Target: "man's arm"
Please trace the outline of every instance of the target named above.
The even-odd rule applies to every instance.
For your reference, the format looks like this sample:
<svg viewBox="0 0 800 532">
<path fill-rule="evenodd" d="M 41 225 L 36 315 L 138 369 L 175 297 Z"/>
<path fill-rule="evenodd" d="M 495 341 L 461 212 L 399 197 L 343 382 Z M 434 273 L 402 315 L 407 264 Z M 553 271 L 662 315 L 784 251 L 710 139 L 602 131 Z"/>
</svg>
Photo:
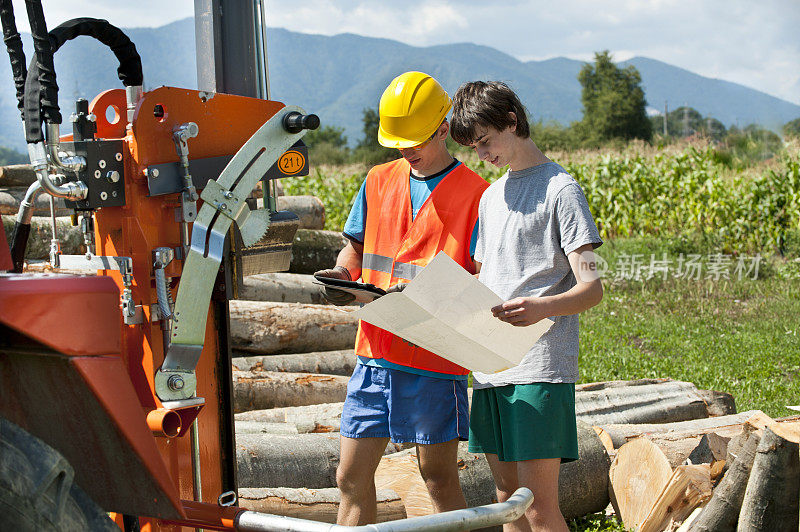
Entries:
<svg viewBox="0 0 800 532">
<path fill-rule="evenodd" d="M 551 296 L 535 297 L 519 297 L 492 308 L 494 316 L 515 326 L 526 326 L 536 323 L 545 317 L 578 314 L 599 303 L 603 296 L 603 290 L 602 283 L 596 270 L 595 258 L 591 244 L 586 244 L 568 254 L 568 258 L 572 271 L 576 278 L 577 284 L 569 290 L 563 293 Z"/>
<path fill-rule="evenodd" d="M 347 244 L 340 252 L 337 257 L 336 266 L 340 266 L 346 268 L 350 274 L 351 280 L 356 280 L 360 278 L 363 258 L 363 244 L 350 240 L 349 239 Z"/>
</svg>

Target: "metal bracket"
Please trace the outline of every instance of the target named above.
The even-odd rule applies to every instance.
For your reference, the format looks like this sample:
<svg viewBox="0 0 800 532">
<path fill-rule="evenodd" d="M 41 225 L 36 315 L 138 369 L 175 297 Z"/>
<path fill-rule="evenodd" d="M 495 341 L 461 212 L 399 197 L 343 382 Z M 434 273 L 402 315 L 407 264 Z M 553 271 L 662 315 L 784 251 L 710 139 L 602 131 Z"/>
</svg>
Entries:
<svg viewBox="0 0 800 532">
<path fill-rule="evenodd" d="M 219 213 L 229 218 L 241 226 L 250 213 L 250 210 L 245 201 L 247 194 L 242 197 L 239 196 L 221 186 L 217 181 L 209 181 L 201 194 L 201 198 L 206 203 L 217 209 Z M 247 193 L 251 192 L 248 189 Z"/>
</svg>

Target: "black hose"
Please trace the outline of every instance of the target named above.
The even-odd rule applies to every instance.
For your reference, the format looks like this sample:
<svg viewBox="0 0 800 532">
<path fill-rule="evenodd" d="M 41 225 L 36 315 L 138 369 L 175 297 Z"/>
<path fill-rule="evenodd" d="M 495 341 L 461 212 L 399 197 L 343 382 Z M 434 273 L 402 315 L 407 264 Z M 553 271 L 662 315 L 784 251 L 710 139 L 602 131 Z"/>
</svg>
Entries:
<svg viewBox="0 0 800 532">
<path fill-rule="evenodd" d="M 27 71 L 22 42 L 21 38 L 16 26 L 12 0 L 0 0 L 0 23 L 2 23 L 4 41 L 6 45 L 10 60 L 16 91 L 16 96 L 18 103 L 18 108 L 23 119 L 24 119 L 24 90 Z"/>
<path fill-rule="evenodd" d="M 53 61 L 53 52 L 42 8 L 41 0 L 25 0 L 34 47 L 34 55 L 26 77 L 24 101 L 24 112 L 26 139 L 28 143 L 35 143 L 43 141 L 44 137 L 41 127 L 43 114 L 45 120 L 51 123 L 60 124 L 62 120 L 58 105 L 58 89 Z"/>
<path fill-rule="evenodd" d="M 15 220 L 15 223 L 11 240 L 11 250 L 13 266 L 11 273 L 22 273 L 24 262 L 24 257 L 30 231 L 31 227 L 30 223 L 25 224 Z"/>
<path fill-rule="evenodd" d="M 141 59 L 133 43 L 122 31 L 105 20 L 90 18 L 78 18 L 66 22 L 53 29 L 49 34 L 49 43 L 51 54 L 58 50 L 64 43 L 79 36 L 90 36 L 108 46 L 119 60 L 118 75 L 124 86 L 137 86 L 143 83 Z M 52 118 L 48 117 L 48 106 L 51 102 L 45 101 L 44 97 L 50 94 L 47 84 L 43 82 L 43 74 L 47 67 L 39 61 L 38 58 L 31 62 L 26 82 L 25 93 L 26 125 L 26 139 L 29 144 L 44 140 L 41 130 L 41 113 L 32 110 L 36 93 L 42 92 L 41 109 L 45 119 L 51 123 L 61 123 L 60 113 Z M 57 86 L 53 77 L 53 85 L 55 89 L 55 108 L 57 113 Z M 35 113 L 30 118 L 27 113 Z M 27 0 L 32 3 L 37 0 Z"/>
</svg>

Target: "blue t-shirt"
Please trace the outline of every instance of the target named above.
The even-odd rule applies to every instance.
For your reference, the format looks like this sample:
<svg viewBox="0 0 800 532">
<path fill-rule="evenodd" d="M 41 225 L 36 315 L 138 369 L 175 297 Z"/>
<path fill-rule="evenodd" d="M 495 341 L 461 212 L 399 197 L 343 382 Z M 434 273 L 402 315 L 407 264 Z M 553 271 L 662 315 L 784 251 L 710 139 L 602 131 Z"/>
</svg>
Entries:
<svg viewBox="0 0 800 532">
<path fill-rule="evenodd" d="M 410 194 L 413 220 L 436 186 L 454 169 L 462 163 L 455 159 L 447 168 L 433 175 L 423 178 L 409 174 Z M 367 205 L 365 189 L 366 178 L 360 188 L 350 212 L 342 234 L 351 240 L 362 244 L 364 240 L 367 212 Z M 358 356 L 359 363 L 370 366 L 382 367 L 400 370 L 420 375 L 455 380 L 465 380 L 467 375 L 455 375 L 417 369 L 393 363 L 383 359 L 374 359 Z M 470 255 L 474 255 L 478 232 L 477 219 L 470 241 Z"/>
</svg>

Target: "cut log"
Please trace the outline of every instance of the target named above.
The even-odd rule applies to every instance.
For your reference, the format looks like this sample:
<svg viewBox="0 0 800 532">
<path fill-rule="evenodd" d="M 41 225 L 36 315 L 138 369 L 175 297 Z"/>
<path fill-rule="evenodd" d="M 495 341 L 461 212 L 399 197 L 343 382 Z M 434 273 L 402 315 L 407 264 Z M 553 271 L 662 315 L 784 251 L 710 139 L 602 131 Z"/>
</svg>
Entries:
<svg viewBox="0 0 800 532">
<path fill-rule="evenodd" d="M 235 422 L 235 431 L 237 435 L 242 434 L 298 434 L 299 432 L 295 424 L 290 423 L 270 422 L 264 422 L 243 420 Z"/>
<path fill-rule="evenodd" d="M 678 466 L 661 492 L 651 510 L 642 522 L 638 532 L 659 532 L 676 528 L 681 523 L 699 506 L 704 503 L 711 497 L 712 489 L 709 466 L 707 464 Z"/>
<path fill-rule="evenodd" d="M 252 511 L 335 524 L 340 500 L 340 494 L 337 488 L 308 489 L 303 488 L 240 488 L 239 493 L 239 506 Z M 398 494 L 390 490 L 378 490 L 376 495 L 377 509 L 377 522 L 383 522 L 406 518 L 407 515 L 401 499 Z"/>
<path fill-rule="evenodd" d="M 254 275 L 245 277 L 242 289 L 238 299 L 242 300 L 313 304 L 329 304 L 321 295 L 320 286 L 314 283 L 313 275 L 286 273 L 268 273 Z"/>
<path fill-rule="evenodd" d="M 709 416 L 724 416 L 734 414 L 737 412 L 734 395 L 725 392 L 710 390 L 699 390 L 700 395 L 703 397 L 706 404 Z"/>
<path fill-rule="evenodd" d="M 744 439 L 743 445 L 729 445 L 729 451 L 733 450 L 736 454 L 732 455 L 731 465 L 721 481 L 714 491 L 711 499 L 688 529 L 693 532 L 730 532 L 735 530 L 743 499 L 745 490 L 760 437 L 752 426 L 746 424 L 742 430 L 742 437 L 732 440 Z"/>
<path fill-rule="evenodd" d="M 340 232 L 319 230 L 299 229 L 296 234 L 292 248 L 292 257 L 289 272 L 294 273 L 311 274 L 319 270 L 334 267 L 339 251 L 346 245 L 347 240 Z"/>
<path fill-rule="evenodd" d="M 687 382 L 664 380 L 645 380 L 602 383 L 592 383 L 576 387 L 576 413 L 580 419 L 593 425 L 628 423 L 667 423 L 708 417 L 706 406 L 695 385 Z"/>
<path fill-rule="evenodd" d="M 333 403 L 319 404 L 305 406 L 272 408 L 268 409 L 248 411 L 235 414 L 236 421 L 246 421 L 277 422 L 296 423 L 300 421 L 313 421 L 321 419 L 335 419 L 338 427 L 338 421 L 341 417 L 343 409 L 343 402 L 337 402 Z"/>
<path fill-rule="evenodd" d="M 251 353 L 262 354 L 297 353 L 345 349 L 353 348 L 358 321 L 350 312 L 336 307 L 321 305 L 312 305 L 247 301 L 230 301 L 231 340 L 234 349 Z"/>
<path fill-rule="evenodd" d="M 51 239 L 51 225 L 50 218 L 34 216 L 31 221 L 31 227 L 25 255 L 26 259 L 48 259 Z M 66 254 L 80 254 L 84 253 L 83 237 L 79 227 L 73 227 L 69 217 L 58 217 L 57 222 L 57 234 L 61 244 L 61 253 Z M 2 220 L 7 239 L 10 243 L 16 216 L 3 215 Z"/>
<path fill-rule="evenodd" d="M 351 348 L 350 350 L 323 351 L 283 355 L 249 356 L 237 357 L 238 352 L 234 352 L 233 367 L 242 371 L 268 371 L 306 373 L 314 373 L 350 376 L 353 372 L 358 359 Z"/>
<path fill-rule="evenodd" d="M 348 378 L 343 376 L 313 374 L 270 372 L 263 371 L 257 372 L 242 372 L 234 370 L 233 374 L 234 386 L 234 412 L 240 412 L 286 406 L 310 405 L 343 401 L 346 395 Z"/>
<path fill-rule="evenodd" d="M 727 448 L 728 439 L 714 433 L 696 434 L 683 432 L 681 433 L 651 434 L 643 437 L 649 440 L 657 446 L 667 459 L 672 468 L 689 463 L 694 464 L 710 464 L 716 461 L 725 460 Z"/>
<path fill-rule="evenodd" d="M 37 177 L 31 165 L 25 164 L 20 165 L 9 165 L 0 167 L 0 186 L 5 187 L 22 187 L 26 188 L 36 181 Z"/>
<path fill-rule="evenodd" d="M 327 433 L 313 434 L 281 435 L 273 434 L 237 434 L 236 441 L 239 487 L 260 487 L 326 488 L 336 486 L 336 471 L 339 461 L 339 433 Z M 404 449 L 403 445 L 390 442 L 387 446 L 385 453 L 393 453 Z"/>
<path fill-rule="evenodd" d="M 620 447 L 610 467 L 609 475 L 610 483 L 610 497 L 615 510 L 627 529 L 635 529 L 642 523 L 672 475 L 673 471 L 667 459 L 658 447 L 647 438 L 637 438 Z"/>
<path fill-rule="evenodd" d="M 795 530 L 798 522 L 800 495 L 800 463 L 798 459 L 798 443 L 785 439 L 766 427 L 759 443 L 743 499 L 737 528 L 738 532 L 764 531 L 787 532 Z"/>
<path fill-rule="evenodd" d="M 16 215 L 19 211 L 19 206 L 27 191 L 27 187 L 15 187 L 13 188 L 0 188 L 0 214 L 5 215 Z M 45 193 L 40 193 L 34 202 L 33 215 L 40 216 L 50 216 L 50 210 L 49 195 Z M 68 216 L 75 211 L 66 207 L 62 198 L 55 198 L 56 216 L 62 217 Z"/>
<path fill-rule="evenodd" d="M 746 421 L 761 411 L 752 410 L 736 414 L 669 423 L 637 424 L 612 424 L 597 426 L 595 428 L 608 450 L 615 450 L 634 438 L 645 435 L 671 433 L 684 433 L 700 435 L 710 432 L 714 432 L 722 436 L 731 437 L 741 432 L 741 428 Z"/>
<path fill-rule="evenodd" d="M 320 230 L 324 228 L 325 220 L 325 207 L 322 201 L 317 197 L 310 195 L 302 195 L 300 196 L 279 196 L 277 199 L 277 209 L 281 211 L 290 211 L 296 214 L 300 220 L 300 228 L 305 229 Z M 258 208 L 263 208 L 263 199 L 259 198 L 257 201 Z"/>
</svg>

